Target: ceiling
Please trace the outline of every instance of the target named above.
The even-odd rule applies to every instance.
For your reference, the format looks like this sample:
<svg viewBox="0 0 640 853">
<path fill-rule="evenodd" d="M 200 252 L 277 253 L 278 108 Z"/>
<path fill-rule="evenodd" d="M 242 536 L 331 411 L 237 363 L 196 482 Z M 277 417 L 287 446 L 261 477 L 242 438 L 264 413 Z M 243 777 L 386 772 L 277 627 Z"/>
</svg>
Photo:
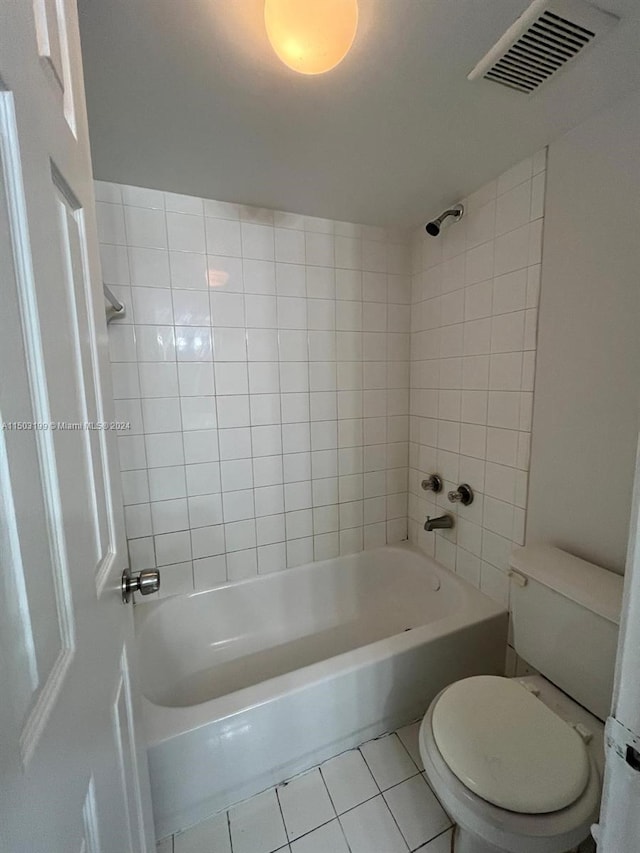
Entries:
<svg viewBox="0 0 640 853">
<path fill-rule="evenodd" d="M 435 215 L 445 205 L 477 187 L 614 100 L 640 87 L 640 4 L 635 0 L 599 0 L 599 6 L 624 18 L 621 24 L 531 97 L 483 80 L 468 82 L 467 73 L 527 6 L 529 0 L 360 0 L 360 22 L 353 48 L 341 65 L 325 75 L 303 76 L 290 71 L 276 58 L 267 41 L 263 21 L 263 0 L 78 0 L 95 177 L 102 179 L 342 220 L 383 225 L 413 226 Z"/>
</svg>

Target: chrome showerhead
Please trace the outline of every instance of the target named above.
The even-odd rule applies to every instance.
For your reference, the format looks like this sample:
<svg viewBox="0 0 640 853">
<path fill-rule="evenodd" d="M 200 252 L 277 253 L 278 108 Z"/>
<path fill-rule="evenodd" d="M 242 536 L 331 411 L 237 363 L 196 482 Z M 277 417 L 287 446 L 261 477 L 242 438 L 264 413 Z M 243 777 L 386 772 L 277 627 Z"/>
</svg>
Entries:
<svg viewBox="0 0 640 853">
<path fill-rule="evenodd" d="M 462 204 L 457 204 L 452 208 L 445 211 L 436 219 L 427 223 L 425 227 L 427 232 L 431 236 L 438 236 L 440 232 L 443 222 L 449 217 L 453 217 L 455 222 L 459 221 L 462 217 L 464 212 L 464 208 Z"/>
</svg>

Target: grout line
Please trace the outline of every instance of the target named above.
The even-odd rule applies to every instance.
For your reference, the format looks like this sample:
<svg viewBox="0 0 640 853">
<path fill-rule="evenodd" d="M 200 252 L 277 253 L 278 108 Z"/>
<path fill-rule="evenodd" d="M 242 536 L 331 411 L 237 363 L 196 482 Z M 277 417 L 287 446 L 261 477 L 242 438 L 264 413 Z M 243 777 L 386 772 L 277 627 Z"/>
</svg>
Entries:
<svg viewBox="0 0 640 853">
<path fill-rule="evenodd" d="M 231 826 L 230 811 L 228 808 L 226 811 L 226 815 L 227 831 L 231 853 L 233 853 L 233 843 L 231 833 Z"/>
<path fill-rule="evenodd" d="M 287 838 L 288 843 L 291 844 L 291 840 L 289 832 L 286 821 L 285 822 L 284 814 L 278 791 L 279 788 L 283 786 L 280 785 L 274 786 L 274 791 L 276 798 L 276 800 L 284 829 L 285 829 L 285 834 Z"/>
<path fill-rule="evenodd" d="M 413 850 L 412 853 L 419 853 L 419 851 L 426 850 L 429 845 L 438 838 L 445 835 L 446 833 L 451 832 L 455 825 L 453 823 L 451 826 L 444 830 L 439 833 L 432 838 L 422 844 L 418 848 L 414 848 L 414 852 Z M 453 843 L 453 835 L 452 837 L 452 845 Z"/>
</svg>

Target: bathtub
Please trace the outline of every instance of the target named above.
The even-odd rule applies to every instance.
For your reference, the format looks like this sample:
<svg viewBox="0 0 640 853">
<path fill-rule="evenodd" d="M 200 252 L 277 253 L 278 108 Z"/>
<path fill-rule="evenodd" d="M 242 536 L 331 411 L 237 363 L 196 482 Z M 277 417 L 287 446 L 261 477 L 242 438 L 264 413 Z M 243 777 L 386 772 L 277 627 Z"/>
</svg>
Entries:
<svg viewBox="0 0 640 853">
<path fill-rule="evenodd" d="M 161 839 L 362 742 L 421 717 L 435 694 L 453 681 L 476 673 L 503 673 L 507 632 L 507 612 L 455 575 L 404 543 L 307 565 L 227 585 L 209 591 L 162 600 L 136 608 L 136 632 L 156 830 Z"/>
</svg>

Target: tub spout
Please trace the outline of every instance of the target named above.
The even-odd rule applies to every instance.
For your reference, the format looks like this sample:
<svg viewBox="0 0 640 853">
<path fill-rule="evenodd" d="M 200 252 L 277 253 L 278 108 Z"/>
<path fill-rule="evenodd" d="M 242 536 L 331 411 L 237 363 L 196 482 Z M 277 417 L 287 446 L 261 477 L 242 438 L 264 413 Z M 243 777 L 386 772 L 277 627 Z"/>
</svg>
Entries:
<svg viewBox="0 0 640 853">
<path fill-rule="evenodd" d="M 436 518 L 427 517 L 424 527 L 425 531 L 430 532 L 437 529 L 448 529 L 452 528 L 454 524 L 452 515 L 446 514 Z"/>
</svg>

